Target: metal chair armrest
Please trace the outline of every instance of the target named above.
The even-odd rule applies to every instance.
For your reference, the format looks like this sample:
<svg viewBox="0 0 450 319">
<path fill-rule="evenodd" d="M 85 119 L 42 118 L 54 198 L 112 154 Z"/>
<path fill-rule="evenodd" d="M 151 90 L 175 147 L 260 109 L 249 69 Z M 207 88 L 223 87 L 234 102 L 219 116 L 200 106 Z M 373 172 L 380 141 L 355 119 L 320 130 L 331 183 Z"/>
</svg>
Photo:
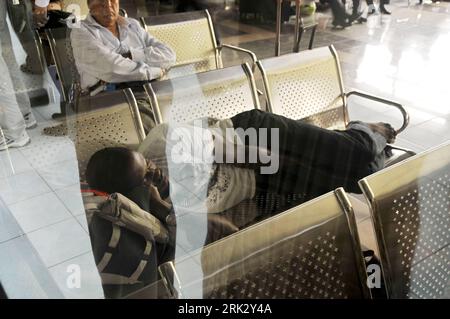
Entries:
<svg viewBox="0 0 450 319">
<path fill-rule="evenodd" d="M 405 148 L 390 144 L 387 144 L 387 148 L 389 148 L 391 152 L 394 150 L 399 151 L 404 153 L 401 155 L 395 156 L 393 153 L 393 156 L 390 156 L 386 158 L 385 167 L 389 167 L 391 166 L 399 163 L 406 159 L 416 155 L 416 152 L 413 151 Z"/>
<path fill-rule="evenodd" d="M 313 23 L 309 23 L 300 25 L 300 27 L 304 29 L 305 30 L 309 30 L 317 27 L 318 26 L 318 22 L 311 22 Z"/>
<path fill-rule="evenodd" d="M 170 261 L 160 265 L 158 268 L 158 271 L 161 277 L 166 288 L 172 299 L 176 299 L 183 298 L 181 290 L 181 283 L 178 277 L 174 263 L 174 262 Z"/>
<path fill-rule="evenodd" d="M 235 46 L 226 44 L 221 44 L 218 46 L 218 50 L 220 51 L 224 48 L 225 48 L 237 51 L 243 53 L 245 53 L 249 55 L 252 61 L 252 68 L 254 71 L 254 67 L 256 64 L 257 58 L 256 54 L 249 50 Z"/>
<path fill-rule="evenodd" d="M 403 123 L 401 127 L 397 130 L 396 131 L 398 135 L 401 132 L 408 126 L 410 119 L 409 115 L 405 108 L 404 108 L 402 104 L 373 95 L 364 92 L 358 91 L 351 91 L 345 94 L 347 98 L 353 95 L 354 95 L 374 101 L 397 108 L 402 114 L 403 118 Z"/>
<path fill-rule="evenodd" d="M 403 151 L 406 153 L 408 153 L 412 155 L 416 155 L 417 153 L 407 148 L 396 146 L 398 145 L 388 144 L 388 147 L 392 148 L 391 149 Z"/>
</svg>

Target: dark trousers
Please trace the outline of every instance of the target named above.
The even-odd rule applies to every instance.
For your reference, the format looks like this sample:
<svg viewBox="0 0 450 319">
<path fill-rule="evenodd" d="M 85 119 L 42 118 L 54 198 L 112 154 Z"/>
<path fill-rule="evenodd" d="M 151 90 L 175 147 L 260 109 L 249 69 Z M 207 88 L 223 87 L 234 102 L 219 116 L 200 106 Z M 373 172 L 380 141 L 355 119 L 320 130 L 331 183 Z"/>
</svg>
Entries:
<svg viewBox="0 0 450 319">
<path fill-rule="evenodd" d="M 33 72 L 39 74 L 43 74 L 44 71 L 35 42 L 35 36 L 33 24 L 32 11 L 32 5 L 30 0 L 21 0 L 19 5 L 14 5 L 12 0 L 6 0 L 8 7 L 8 11 L 11 23 L 20 41 L 27 56 L 27 65 L 32 68 Z"/>
<path fill-rule="evenodd" d="M 340 22 L 344 22 L 345 20 L 348 16 L 346 12 L 344 4 L 345 4 L 345 0 L 341 2 L 337 0 L 328 0 L 328 2 L 332 11 L 333 17 L 335 21 Z M 353 4 L 352 13 L 353 16 L 356 16 L 360 10 L 360 4 L 361 4 L 360 0 L 352 0 Z"/>
<path fill-rule="evenodd" d="M 380 7 L 383 8 L 385 4 L 389 4 L 389 0 L 381 0 L 380 3 Z M 372 0 L 366 0 L 366 4 L 369 5 L 373 5 L 374 3 L 374 1 Z"/>
<path fill-rule="evenodd" d="M 232 119 L 234 128 L 241 128 L 245 130 L 249 128 L 261 129 L 265 127 L 268 131 L 268 147 L 273 154 L 278 151 L 275 145 L 270 145 L 271 137 L 271 129 L 278 129 L 279 139 L 278 143 L 279 167 L 277 173 L 265 175 L 261 174 L 259 168 L 256 171 L 257 194 L 273 194 L 277 197 L 281 195 L 291 197 L 290 201 L 301 202 L 308 200 L 340 187 L 344 187 L 347 191 L 360 193 L 357 181 L 382 167 L 382 163 L 377 163 L 381 157 L 377 148 L 376 142 L 370 135 L 363 131 L 355 129 L 349 129 L 342 131 L 325 129 L 302 122 L 258 110 L 252 110 L 235 115 Z"/>
</svg>

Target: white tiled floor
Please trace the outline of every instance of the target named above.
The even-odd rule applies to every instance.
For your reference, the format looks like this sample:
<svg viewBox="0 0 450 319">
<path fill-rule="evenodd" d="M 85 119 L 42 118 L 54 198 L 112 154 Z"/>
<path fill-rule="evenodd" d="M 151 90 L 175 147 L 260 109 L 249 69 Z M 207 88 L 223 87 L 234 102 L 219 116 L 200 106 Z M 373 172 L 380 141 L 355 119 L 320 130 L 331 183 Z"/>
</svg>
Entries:
<svg viewBox="0 0 450 319">
<path fill-rule="evenodd" d="M 12 150 L 9 152 L 0 152 L 0 179 L 7 177 L 27 171 L 32 170 L 32 168 L 30 164 L 22 154 L 19 150 Z"/>
<path fill-rule="evenodd" d="M 369 22 L 340 31 L 328 29 L 319 31 L 317 39 L 339 35 L 343 49 L 339 51 L 344 71 L 346 88 L 356 88 L 400 101 L 406 106 L 411 116 L 411 125 L 398 137 L 397 144 L 420 152 L 450 139 L 450 92 L 447 87 L 450 74 L 450 4 L 443 3 L 434 5 L 440 12 L 431 11 L 429 6 L 405 8 L 406 1 L 393 1 L 393 15 L 383 17 L 383 25 L 379 25 L 379 16 L 370 17 Z M 16 242 L 21 248 L 24 241 L 29 240 L 65 297 L 102 297 L 99 277 L 93 260 L 77 177 L 78 173 L 73 143 L 67 137 L 50 137 L 42 135 L 42 128 L 54 124 L 51 115 L 58 110 L 58 102 L 52 105 L 32 109 L 39 122 L 38 128 L 29 131 L 32 141 L 30 145 L 18 150 L 0 152 L 0 195 L 20 227 L 14 226 L 7 228 L 9 232 L 0 234 L 0 271 L 14 276 L 4 263 Z M 384 120 L 400 126 L 398 114 L 383 107 L 356 101 L 350 111 L 351 117 L 363 120 L 379 121 Z M 67 289 L 67 265 L 78 264 L 82 270 L 81 289 Z M 356 214 L 362 234 L 371 233 L 370 220 L 366 212 Z M 260 58 L 273 54 L 273 48 L 262 42 L 251 46 Z M 273 43 L 273 33 L 262 29 L 259 35 L 241 37 L 249 41 L 269 39 Z M 9 225 L 11 217 L 0 216 L 0 225 Z M 239 42 L 239 36 L 232 36 L 229 40 L 223 39 L 225 43 Z M 361 240 L 367 245 L 374 245 L 370 236 Z M 41 296 L 43 291 L 30 291 L 29 296 Z M 360 208 L 364 208 L 364 201 L 353 203 Z M 251 43 L 243 42 L 241 46 L 245 47 Z M 32 271 L 25 268 L 24 273 Z M 27 284 L 22 282 L 24 290 Z"/>
<path fill-rule="evenodd" d="M 75 256 L 81 255 L 91 251 L 90 241 L 88 235 L 75 218 L 70 218 L 70 219 L 54 224 L 48 226 L 27 234 L 32 244 L 38 252 L 44 263 L 48 267 L 54 266 L 67 260 Z"/>
<path fill-rule="evenodd" d="M 98 298 L 104 295 L 101 287 L 98 283 L 98 275 L 92 271 L 96 266 L 91 253 L 89 252 L 68 260 L 63 263 L 57 265 L 49 268 L 50 273 L 66 298 L 81 298 L 83 299 Z M 68 276 L 74 271 L 69 267 L 74 265 L 79 268 L 81 275 L 81 279 L 79 287 L 68 286 L 67 284 Z M 76 282 L 71 283 L 76 285 Z M 74 288 L 67 288 L 72 287 Z"/>
<path fill-rule="evenodd" d="M 2 284 L 7 292 L 9 298 L 62 298 L 63 296 L 57 287 L 54 281 L 50 275 L 46 267 L 42 264 L 40 259 L 36 254 L 27 236 L 22 236 L 7 241 L 0 244 L 0 276 Z"/>
<path fill-rule="evenodd" d="M 4 178 L 0 180 L 0 192 L 1 196 L 7 205 L 11 205 L 44 193 L 50 192 L 50 188 L 35 170 L 29 171 L 13 175 L 9 177 Z"/>
<path fill-rule="evenodd" d="M 0 199 L 7 205 L 8 213 L 0 204 L 0 265 L 0 278 L 3 285 L 15 284 L 7 289 L 13 298 L 42 298 L 75 297 L 79 292 L 79 297 L 103 298 L 99 276 L 92 255 L 88 231 L 79 189 L 78 170 L 73 143 L 66 137 L 51 137 L 42 135 L 42 128 L 56 124 L 51 115 L 59 109 L 59 97 L 50 77 L 46 73 L 44 86 L 48 88 L 53 103 L 47 106 L 32 108 L 39 126 L 28 131 L 33 142 L 23 148 L 0 152 Z M 82 284 L 80 289 L 68 289 L 66 284 L 67 274 L 64 278 L 65 266 L 64 262 L 79 262 L 82 269 Z M 24 53 L 14 35 L 12 35 L 19 64 L 24 60 Z M 25 78 L 26 83 L 33 82 L 33 77 Z M 43 270 L 50 268 L 50 273 Z"/>
<path fill-rule="evenodd" d="M 86 232 L 87 233 L 89 233 L 87 219 L 85 215 L 86 214 L 82 214 L 82 215 L 75 216 L 75 218 L 77 221 L 82 227 Z"/>
<path fill-rule="evenodd" d="M 50 164 L 46 166 L 39 167 L 37 170 L 39 174 L 51 188 L 54 191 L 66 188 L 75 184 L 79 183 L 79 177 L 77 161 L 72 159 L 66 161 L 58 162 L 55 164 Z M 56 176 L 55 172 L 59 172 Z"/>
<path fill-rule="evenodd" d="M 25 233 L 28 233 L 36 230 L 71 218 L 72 216 L 69 212 L 53 192 L 52 192 L 34 197 L 9 206 L 11 212 Z"/>
<path fill-rule="evenodd" d="M 59 164 L 64 161 L 72 160 L 76 160 L 76 156 L 73 144 L 68 137 L 53 137 L 42 135 L 37 135 L 35 136 L 31 136 L 33 142 L 19 150 L 30 162 L 33 168 L 37 169 L 51 165 Z M 42 126 L 35 129 L 37 133 L 42 130 Z"/>
<path fill-rule="evenodd" d="M 65 188 L 59 189 L 55 192 L 58 197 L 64 204 L 69 211 L 75 216 L 81 215 L 85 215 L 82 199 L 80 191 L 80 187 L 78 183 Z"/>
</svg>

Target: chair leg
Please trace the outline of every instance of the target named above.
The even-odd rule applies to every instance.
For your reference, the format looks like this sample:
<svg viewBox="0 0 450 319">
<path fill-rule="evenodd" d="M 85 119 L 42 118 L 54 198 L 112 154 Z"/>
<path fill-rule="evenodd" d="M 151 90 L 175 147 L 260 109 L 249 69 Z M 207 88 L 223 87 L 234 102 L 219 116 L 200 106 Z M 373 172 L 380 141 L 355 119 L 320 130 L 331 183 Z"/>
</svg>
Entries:
<svg viewBox="0 0 450 319">
<path fill-rule="evenodd" d="M 310 38 L 308 48 L 310 51 L 313 47 L 313 44 L 314 42 L 317 25 L 318 24 L 315 24 L 310 26 L 304 27 L 305 26 L 300 26 L 298 36 L 298 40 L 297 38 L 294 47 L 294 52 L 299 52 L 300 50 L 300 45 L 303 34 L 306 30 L 311 30 Z"/>
<path fill-rule="evenodd" d="M 315 38 L 315 34 L 317 26 L 318 25 L 314 25 L 314 26 L 311 31 L 310 39 L 308 48 L 310 51 L 313 47 L 314 40 Z"/>
<path fill-rule="evenodd" d="M 299 52 L 300 50 L 300 45 L 303 33 L 304 33 L 305 29 L 303 26 L 300 26 L 299 30 L 298 37 L 296 40 L 294 48 L 294 52 Z"/>
</svg>

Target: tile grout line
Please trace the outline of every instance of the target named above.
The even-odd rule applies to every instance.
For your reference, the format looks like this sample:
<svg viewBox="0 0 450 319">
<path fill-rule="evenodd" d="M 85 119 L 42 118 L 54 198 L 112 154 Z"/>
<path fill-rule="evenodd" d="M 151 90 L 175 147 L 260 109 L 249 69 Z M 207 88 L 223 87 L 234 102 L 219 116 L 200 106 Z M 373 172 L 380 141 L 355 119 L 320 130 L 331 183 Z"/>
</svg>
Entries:
<svg viewBox="0 0 450 319">
<path fill-rule="evenodd" d="M 81 253 L 75 256 L 69 258 L 63 261 L 57 263 L 53 265 L 47 267 L 48 270 L 50 270 L 55 267 L 67 262 L 76 258 L 78 258 L 89 253 L 92 253 L 92 248 L 91 250 Z M 92 256 L 93 258 L 93 255 Z"/>
<path fill-rule="evenodd" d="M 71 215 L 75 218 L 79 216 L 82 216 L 83 214 L 75 215 L 66 204 L 66 202 L 61 198 L 57 192 L 56 190 L 55 192 L 54 192 L 56 196 L 68 211 Z M 58 191 L 72 187 L 78 184 L 74 184 L 69 186 L 68 186 L 64 188 L 59 189 Z M 83 205 L 83 209 L 84 211 L 84 207 L 83 200 L 81 197 L 81 200 Z M 82 197 L 81 190 L 80 192 L 80 196 Z M 85 216 L 85 211 L 84 213 Z"/>
<path fill-rule="evenodd" d="M 28 232 L 24 232 L 24 235 L 27 235 L 32 234 L 36 232 L 44 229 L 50 227 L 54 226 L 61 223 L 66 222 L 74 218 L 75 219 L 77 219 L 73 216 L 68 216 L 70 217 L 65 218 L 62 220 L 55 222 L 53 222 L 47 225 L 43 226 L 40 227 Z"/>
</svg>

